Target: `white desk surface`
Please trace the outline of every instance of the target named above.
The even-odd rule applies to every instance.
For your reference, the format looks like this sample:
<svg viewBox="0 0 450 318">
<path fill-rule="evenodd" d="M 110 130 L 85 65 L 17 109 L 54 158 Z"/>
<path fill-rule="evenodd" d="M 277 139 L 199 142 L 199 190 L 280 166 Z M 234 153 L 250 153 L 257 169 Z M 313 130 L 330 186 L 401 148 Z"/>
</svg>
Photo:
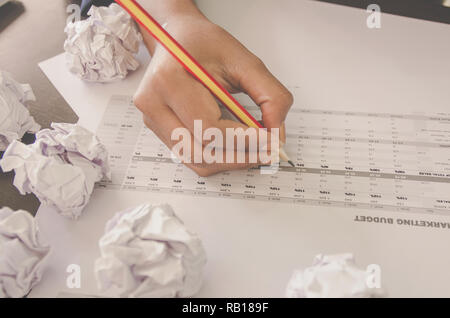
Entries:
<svg viewBox="0 0 450 318">
<path fill-rule="evenodd" d="M 362 267 L 375 262 L 381 266 L 383 285 L 391 296 L 450 296 L 449 253 L 450 231 L 441 229 L 413 228 L 353 222 L 355 215 L 369 215 L 447 221 L 450 217 L 337 208 L 268 203 L 162 194 L 96 190 L 80 221 L 75 222 L 63 219 L 49 208 L 41 207 L 37 217 L 41 228 L 53 246 L 52 262 L 42 282 L 31 293 L 30 297 L 51 297 L 63 292 L 98 294 L 92 270 L 93 261 L 98 255 L 97 242 L 103 231 L 103 225 L 116 211 L 145 202 L 169 202 L 188 226 L 203 238 L 209 261 L 206 269 L 204 286 L 198 296 L 247 297 L 272 296 L 281 298 L 293 269 L 309 266 L 315 254 L 353 252 Z M 382 14 L 382 28 L 377 30 L 366 28 L 367 13 L 363 10 L 311 1 L 289 0 L 280 1 L 268 0 L 203 0 L 197 2 L 210 18 L 227 29 L 263 60 L 280 80 L 292 89 L 296 98 L 295 107 L 341 110 L 367 110 L 383 112 L 450 112 L 450 25 L 441 24 Z M 108 85 L 85 84 L 69 74 L 63 66 L 63 55 L 41 64 L 42 69 L 80 117 L 80 123 L 95 131 L 111 94 L 132 94 L 142 76 L 145 66 L 124 81 Z M 71 263 L 82 265 L 82 289 L 74 291 L 65 288 L 66 268 Z M 144 63 L 148 63 L 148 56 L 144 52 L 139 56 Z"/>
</svg>

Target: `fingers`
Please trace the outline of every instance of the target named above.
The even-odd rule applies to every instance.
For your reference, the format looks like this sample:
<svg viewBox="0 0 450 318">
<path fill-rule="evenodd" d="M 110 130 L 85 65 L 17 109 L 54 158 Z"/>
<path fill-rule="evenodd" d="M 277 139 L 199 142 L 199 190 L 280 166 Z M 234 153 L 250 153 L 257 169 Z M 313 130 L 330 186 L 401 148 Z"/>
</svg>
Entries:
<svg viewBox="0 0 450 318">
<path fill-rule="evenodd" d="M 280 128 L 279 134 L 279 138 L 281 143 L 281 147 L 283 147 L 286 143 L 286 127 L 284 122 L 283 122 Z"/>
<path fill-rule="evenodd" d="M 189 158 L 189 162 L 183 162 L 200 176 L 209 176 L 224 171 L 233 170 L 248 169 L 262 164 L 257 156 L 256 162 L 252 163 L 251 154 L 247 152 L 233 151 L 231 156 L 232 158 L 232 163 L 227 163 L 227 152 L 223 151 L 221 159 L 216 162 L 208 163 L 204 156 L 204 146 L 196 141 L 193 136 L 187 128 L 176 115 L 171 108 L 166 105 L 157 93 L 152 95 L 140 95 L 136 97 L 134 102 L 139 109 L 144 110 L 144 122 L 160 139 L 171 151 L 181 140 L 172 137 L 173 132 L 180 128 L 185 130 L 188 140 L 185 141 L 191 146 L 182 149 L 179 153 L 183 159 Z M 198 163 L 194 162 L 195 158 L 194 147 L 195 144 L 201 148 L 201 157 Z M 223 150 L 218 148 L 209 150 L 213 154 L 217 151 Z M 152 99 L 145 98 L 145 96 L 152 96 Z M 185 156 L 187 151 L 190 151 L 189 156 Z"/>
<path fill-rule="evenodd" d="M 194 134 L 194 122 L 201 119 L 203 129 L 214 128 L 220 129 L 225 136 L 226 128 L 242 128 L 245 132 L 249 127 L 241 123 L 231 119 L 223 118 L 221 109 L 219 107 L 218 103 L 212 94 L 198 81 L 183 70 L 175 72 L 170 72 L 164 79 L 170 79 L 170 83 L 164 83 L 165 92 L 164 97 L 168 105 L 174 112 L 177 116 L 190 131 Z"/>
<path fill-rule="evenodd" d="M 187 127 L 197 140 L 205 145 L 210 142 L 202 138 L 203 132 L 211 128 L 218 129 L 221 131 L 223 138 L 222 143 L 226 149 L 232 146 L 241 151 L 250 150 L 256 151 L 259 147 L 260 134 L 258 129 L 251 128 L 233 119 L 229 119 L 222 117 L 222 112 L 216 100 L 210 92 L 202 84 L 187 73 L 177 64 L 171 66 L 166 64 L 167 70 L 158 70 L 158 73 L 153 75 L 151 80 L 148 84 L 155 93 L 160 94 L 165 103 L 170 107 L 185 127 Z M 226 142 L 225 138 L 228 129 L 233 129 L 238 135 L 242 135 L 244 139 L 244 144 L 236 143 L 232 145 Z M 196 133 L 197 127 L 202 127 L 200 134 Z M 256 136 L 254 140 L 249 136 Z"/>
<path fill-rule="evenodd" d="M 135 105 L 143 112 L 146 125 L 171 149 L 178 144 L 179 140 L 172 138 L 172 133 L 178 129 L 184 129 L 192 147 L 182 150 L 189 154 L 190 161 L 183 160 L 189 167 L 202 176 L 206 176 L 227 170 L 246 169 L 263 164 L 271 163 L 264 159 L 261 163 L 260 146 L 266 148 L 266 157 L 273 162 L 275 155 L 272 156 L 271 148 L 278 152 L 278 144 L 273 147 L 271 140 L 278 142 L 278 138 L 272 138 L 271 134 L 267 135 L 267 143 L 260 142 L 260 131 L 235 121 L 224 118 L 216 100 L 213 96 L 203 85 L 190 75 L 172 58 L 167 60 L 164 54 L 155 54 L 144 78 L 135 96 Z M 285 142 L 285 135 L 284 120 L 292 103 L 292 96 L 276 78 L 272 76 L 264 65 L 260 63 L 248 68 L 244 74 L 240 74 L 239 85 L 261 108 L 264 125 L 268 128 L 280 128 L 280 141 Z M 222 159 L 210 162 L 204 158 L 204 149 L 208 147 L 212 139 L 204 138 L 205 134 L 211 128 L 222 132 L 214 138 L 223 138 L 220 144 L 209 151 L 214 157 L 218 151 L 218 157 Z M 199 144 L 201 149 L 200 161 L 195 159 L 194 146 Z M 200 134 L 196 134 L 196 120 L 201 120 L 201 129 Z M 227 135 L 230 127 L 235 135 L 230 143 Z M 249 144 L 253 144 L 249 152 Z M 252 132 L 257 137 L 253 139 Z M 256 160 L 253 159 L 256 151 Z"/>
<path fill-rule="evenodd" d="M 239 85 L 242 90 L 251 97 L 254 102 L 261 108 L 263 124 L 267 128 L 281 128 L 280 136 L 285 135 L 283 124 L 291 106 L 293 103 L 293 95 L 275 78 L 261 61 L 255 58 L 257 62 L 247 62 L 253 67 L 240 68 L 236 71 L 240 73 L 235 75 L 239 80 Z"/>
</svg>

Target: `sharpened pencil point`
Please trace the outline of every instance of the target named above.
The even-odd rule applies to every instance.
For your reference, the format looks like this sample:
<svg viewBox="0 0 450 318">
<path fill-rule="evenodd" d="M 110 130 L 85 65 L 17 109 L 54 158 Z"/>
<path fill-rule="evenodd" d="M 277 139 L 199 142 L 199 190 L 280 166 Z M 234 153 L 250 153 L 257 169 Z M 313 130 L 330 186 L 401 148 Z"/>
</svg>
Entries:
<svg viewBox="0 0 450 318">
<path fill-rule="evenodd" d="M 295 167 L 294 163 L 290 160 L 287 162 L 293 167 Z"/>
</svg>

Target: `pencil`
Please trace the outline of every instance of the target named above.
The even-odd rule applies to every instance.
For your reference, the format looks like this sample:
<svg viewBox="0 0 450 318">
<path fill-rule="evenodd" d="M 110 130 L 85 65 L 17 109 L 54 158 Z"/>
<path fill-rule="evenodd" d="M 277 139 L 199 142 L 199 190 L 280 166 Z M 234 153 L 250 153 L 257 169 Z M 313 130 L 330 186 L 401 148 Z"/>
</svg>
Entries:
<svg viewBox="0 0 450 318">
<path fill-rule="evenodd" d="M 203 84 L 234 116 L 244 124 L 253 128 L 264 128 L 243 106 L 239 104 L 235 98 L 212 77 L 185 49 L 143 8 L 134 0 L 115 0 L 120 5 L 143 27 L 177 59 L 184 67 L 189 72 Z M 287 161 L 291 166 L 296 167 L 289 158 L 284 150 L 280 147 L 279 155 L 281 160 Z"/>
</svg>

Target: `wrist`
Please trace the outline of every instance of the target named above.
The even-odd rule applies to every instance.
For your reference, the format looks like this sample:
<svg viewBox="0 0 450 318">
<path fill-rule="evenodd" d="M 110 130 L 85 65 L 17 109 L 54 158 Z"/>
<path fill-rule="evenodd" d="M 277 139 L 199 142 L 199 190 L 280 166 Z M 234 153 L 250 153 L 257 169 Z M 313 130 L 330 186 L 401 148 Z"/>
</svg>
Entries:
<svg viewBox="0 0 450 318">
<path fill-rule="evenodd" d="M 155 20 L 162 25 L 168 22 L 174 18 L 181 17 L 185 17 L 206 18 L 196 6 L 193 0 L 140 0 L 139 3 Z"/>
<path fill-rule="evenodd" d="M 182 21 L 188 25 L 190 21 L 207 21 L 207 19 L 196 6 L 192 0 L 140 0 L 139 3 L 159 24 L 163 26 L 173 24 Z M 153 37 L 146 29 L 139 25 L 139 27 L 143 36 L 145 44 L 150 52 L 152 56 L 157 45 L 157 41 Z"/>
</svg>

